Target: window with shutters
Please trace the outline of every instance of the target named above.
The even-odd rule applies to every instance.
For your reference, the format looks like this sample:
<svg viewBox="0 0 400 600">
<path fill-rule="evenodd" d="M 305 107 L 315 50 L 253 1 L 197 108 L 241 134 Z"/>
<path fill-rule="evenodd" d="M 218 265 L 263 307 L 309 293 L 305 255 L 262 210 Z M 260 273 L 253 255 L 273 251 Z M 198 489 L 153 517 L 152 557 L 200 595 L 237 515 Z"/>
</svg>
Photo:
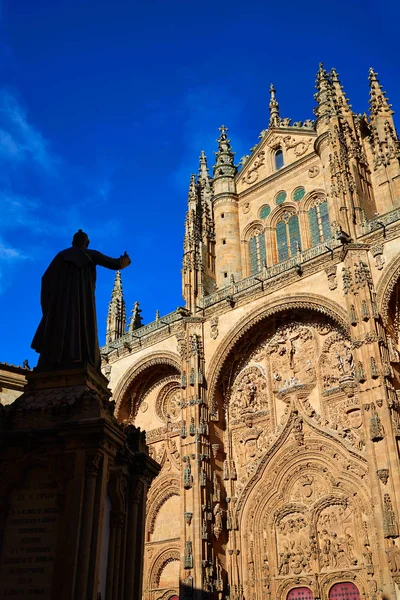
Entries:
<svg viewBox="0 0 400 600">
<path fill-rule="evenodd" d="M 327 200 L 323 198 L 316 198 L 308 211 L 309 229 L 310 229 L 311 245 L 314 246 L 331 238 L 332 237 Z"/>
<path fill-rule="evenodd" d="M 279 262 L 295 255 L 298 250 L 301 250 L 301 241 L 298 215 L 285 211 L 276 225 L 276 240 L 278 259 Z"/>
<path fill-rule="evenodd" d="M 252 230 L 249 236 L 248 245 L 249 262 L 250 272 L 251 275 L 258 273 L 263 267 L 265 263 L 266 259 L 266 252 L 265 233 L 261 227 L 257 227 Z"/>
</svg>

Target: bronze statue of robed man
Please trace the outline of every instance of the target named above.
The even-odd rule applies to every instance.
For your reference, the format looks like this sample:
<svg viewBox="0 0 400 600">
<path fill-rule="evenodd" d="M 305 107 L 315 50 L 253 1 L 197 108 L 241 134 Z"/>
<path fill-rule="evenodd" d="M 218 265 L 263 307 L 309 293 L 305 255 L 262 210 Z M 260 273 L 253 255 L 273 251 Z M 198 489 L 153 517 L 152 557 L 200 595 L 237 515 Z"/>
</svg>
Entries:
<svg viewBox="0 0 400 600">
<path fill-rule="evenodd" d="M 126 252 L 118 258 L 110 258 L 97 251 L 88 249 L 89 237 L 80 229 L 73 237 L 72 246 L 58 253 L 51 263 L 42 277 L 41 296 L 42 318 L 32 342 L 31 347 L 40 354 L 37 369 L 42 370 L 67 369 L 84 367 L 88 364 L 100 371 L 101 360 L 98 339 L 95 299 L 96 269 L 97 265 L 114 270 L 124 269 L 132 262 Z"/>
</svg>

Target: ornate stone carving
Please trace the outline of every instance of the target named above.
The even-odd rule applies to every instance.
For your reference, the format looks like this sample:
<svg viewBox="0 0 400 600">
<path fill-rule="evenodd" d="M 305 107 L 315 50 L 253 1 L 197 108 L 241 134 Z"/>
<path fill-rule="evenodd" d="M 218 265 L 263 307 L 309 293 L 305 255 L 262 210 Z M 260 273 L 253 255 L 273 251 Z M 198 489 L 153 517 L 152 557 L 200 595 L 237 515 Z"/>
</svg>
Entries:
<svg viewBox="0 0 400 600">
<path fill-rule="evenodd" d="M 166 384 L 159 392 L 156 402 L 156 412 L 158 417 L 165 422 L 169 420 L 174 421 L 178 419 L 180 412 L 180 404 L 182 400 L 182 395 L 178 381 L 174 381 Z"/>
<path fill-rule="evenodd" d="M 385 538 L 397 538 L 399 535 L 398 527 L 390 496 L 387 492 L 383 499 L 383 530 Z"/>
<path fill-rule="evenodd" d="M 184 561 L 184 568 L 187 569 L 192 569 L 193 567 L 193 554 L 192 543 L 191 541 L 187 541 L 185 542 Z"/>
<path fill-rule="evenodd" d="M 337 265 L 332 265 L 325 269 L 325 273 L 327 274 L 328 282 L 328 286 L 331 291 L 335 290 L 337 287 L 337 280 L 336 276 L 337 272 Z"/>
<path fill-rule="evenodd" d="M 256 157 L 250 168 L 247 170 L 246 175 L 242 179 L 242 183 L 250 185 L 256 181 L 257 181 L 259 175 L 258 170 L 265 162 L 265 151 L 261 150 L 256 154 Z"/>
<path fill-rule="evenodd" d="M 288 135 L 283 137 L 283 140 L 286 150 L 292 149 L 296 157 L 299 157 L 306 153 L 310 145 L 313 141 L 313 138 L 310 137 L 306 138 L 299 138 Z"/>
<path fill-rule="evenodd" d="M 183 470 L 183 486 L 185 489 L 189 489 L 192 487 L 193 479 L 191 472 L 190 458 L 187 456 L 182 459 L 185 464 L 185 466 Z"/>
<path fill-rule="evenodd" d="M 384 437 L 384 431 L 378 414 L 375 407 L 374 402 L 370 406 L 371 410 L 370 421 L 370 437 L 372 441 L 376 442 L 382 440 Z"/>
<path fill-rule="evenodd" d="M 354 360 L 350 345 L 341 333 L 336 332 L 325 340 L 322 350 L 321 361 L 321 367 L 323 379 L 323 385 L 324 389 L 336 388 L 344 378 L 353 378 L 354 374 Z"/>
<path fill-rule="evenodd" d="M 274 382 L 275 380 L 277 390 L 285 389 L 300 384 L 309 384 L 316 381 L 315 364 L 315 341 L 311 328 L 305 326 L 299 323 L 294 322 L 279 328 L 267 347 L 267 351 L 270 356 L 271 366 Z"/>
<path fill-rule="evenodd" d="M 210 319 L 210 336 L 213 340 L 217 339 L 219 333 L 218 329 L 218 325 L 219 319 L 218 321 L 218 316 L 215 316 Z"/>
<path fill-rule="evenodd" d="M 320 170 L 318 166 L 313 166 L 308 169 L 308 175 L 310 178 L 314 178 L 319 174 Z"/>
<path fill-rule="evenodd" d="M 356 535 L 353 520 L 353 513 L 351 509 L 342 504 L 336 505 L 329 506 L 321 511 L 317 525 L 319 541 L 320 555 L 320 559 L 324 569 L 347 568 L 358 563 L 355 536 Z"/>
<path fill-rule="evenodd" d="M 267 402 L 267 396 L 266 392 L 267 386 L 266 379 L 259 367 L 248 367 L 241 372 L 236 379 L 234 385 L 230 404 L 231 414 L 234 419 L 241 415 L 258 411 L 266 408 Z"/>
<path fill-rule="evenodd" d="M 192 521 L 193 513 L 191 512 L 185 512 L 184 515 L 186 524 L 190 526 Z"/>
<path fill-rule="evenodd" d="M 389 566 L 391 573 L 396 574 L 400 573 L 400 549 L 396 544 L 394 539 L 393 539 L 386 550 L 388 561 Z"/>
<path fill-rule="evenodd" d="M 223 511 L 221 508 L 219 503 L 217 503 L 214 508 L 213 511 L 214 516 L 213 533 L 216 539 L 218 540 L 221 533 L 223 529 Z"/>
<path fill-rule="evenodd" d="M 379 469 L 376 471 L 379 478 L 385 486 L 387 484 L 389 477 L 389 469 L 385 468 L 381 469 Z"/>
</svg>

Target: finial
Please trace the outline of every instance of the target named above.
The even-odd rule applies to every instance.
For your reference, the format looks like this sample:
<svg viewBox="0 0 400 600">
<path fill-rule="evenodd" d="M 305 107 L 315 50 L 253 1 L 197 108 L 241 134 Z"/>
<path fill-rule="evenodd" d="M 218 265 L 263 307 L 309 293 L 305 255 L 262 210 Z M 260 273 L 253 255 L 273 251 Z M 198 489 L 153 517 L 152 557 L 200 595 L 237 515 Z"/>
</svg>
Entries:
<svg viewBox="0 0 400 600">
<path fill-rule="evenodd" d="M 317 117 L 321 117 L 324 115 L 329 117 L 332 113 L 333 109 L 332 102 L 332 84 L 322 62 L 319 65 L 319 69 L 316 78 L 316 85 L 317 93 L 315 94 L 315 98 L 317 102 L 317 107 L 313 110 Z"/>
<path fill-rule="evenodd" d="M 114 281 L 114 283 L 112 295 L 113 295 L 116 293 L 122 293 L 122 283 L 121 274 L 120 270 L 117 270 L 116 273 Z"/>
<path fill-rule="evenodd" d="M 160 319 L 160 313 L 158 309 L 157 308 L 156 313 L 155 319 L 156 323 L 159 323 Z"/>
<path fill-rule="evenodd" d="M 269 127 L 279 127 L 280 123 L 279 109 L 279 105 L 276 98 L 276 91 L 273 84 L 271 82 L 270 89 L 270 101 L 269 106 L 270 114 L 270 118 Z"/>
</svg>

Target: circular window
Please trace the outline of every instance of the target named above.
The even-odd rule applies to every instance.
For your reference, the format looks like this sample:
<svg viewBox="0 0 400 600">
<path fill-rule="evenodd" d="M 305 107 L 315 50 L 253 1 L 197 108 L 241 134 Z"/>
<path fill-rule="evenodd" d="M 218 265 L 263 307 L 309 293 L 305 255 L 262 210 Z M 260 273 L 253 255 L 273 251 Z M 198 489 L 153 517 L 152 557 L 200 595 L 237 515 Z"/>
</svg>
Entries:
<svg viewBox="0 0 400 600">
<path fill-rule="evenodd" d="M 276 204 L 279 205 L 283 203 L 286 199 L 287 197 L 287 193 L 284 191 L 282 191 L 278 193 L 275 200 Z"/>
<path fill-rule="evenodd" d="M 261 207 L 259 214 L 259 218 L 264 219 L 266 219 L 269 215 L 271 211 L 271 209 L 269 205 L 263 205 L 265 206 Z"/>
<path fill-rule="evenodd" d="M 303 198 L 305 194 L 305 190 L 304 187 L 299 187 L 293 191 L 293 199 L 297 202 L 298 202 Z"/>
</svg>

